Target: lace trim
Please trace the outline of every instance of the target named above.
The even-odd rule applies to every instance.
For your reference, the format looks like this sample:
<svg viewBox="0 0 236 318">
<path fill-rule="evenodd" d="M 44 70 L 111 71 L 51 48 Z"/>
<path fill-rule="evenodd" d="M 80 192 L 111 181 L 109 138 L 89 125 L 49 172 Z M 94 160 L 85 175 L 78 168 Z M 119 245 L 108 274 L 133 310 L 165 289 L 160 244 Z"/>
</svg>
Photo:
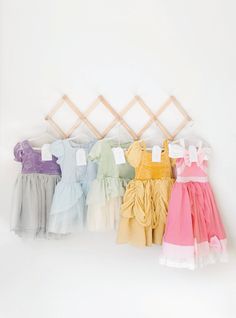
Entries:
<svg viewBox="0 0 236 318">
<path fill-rule="evenodd" d="M 224 263 L 228 261 L 227 248 L 227 240 L 225 239 L 220 240 L 215 236 L 210 239 L 210 242 L 195 243 L 194 245 L 188 246 L 183 246 L 172 244 L 165 242 L 163 244 L 163 253 L 159 261 L 161 265 L 165 265 L 169 267 L 183 268 L 193 270 L 197 268 L 201 268 L 209 264 L 213 264 L 219 261 Z"/>
<path fill-rule="evenodd" d="M 182 183 L 191 182 L 196 182 L 207 183 L 208 181 L 208 177 L 199 177 L 195 176 L 194 178 L 194 176 L 184 177 L 178 176 L 176 180 L 176 182 Z"/>
</svg>

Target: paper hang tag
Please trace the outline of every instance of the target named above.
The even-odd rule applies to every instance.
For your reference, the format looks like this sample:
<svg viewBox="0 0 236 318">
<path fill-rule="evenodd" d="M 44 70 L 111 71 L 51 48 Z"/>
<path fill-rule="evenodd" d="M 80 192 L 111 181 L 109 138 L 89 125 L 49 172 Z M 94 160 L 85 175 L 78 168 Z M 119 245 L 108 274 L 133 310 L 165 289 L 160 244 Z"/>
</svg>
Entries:
<svg viewBox="0 0 236 318">
<path fill-rule="evenodd" d="M 211 149 L 209 148 L 204 148 L 204 160 L 209 160 L 209 158 L 211 154 Z"/>
<path fill-rule="evenodd" d="M 193 162 L 197 162 L 198 158 L 197 151 L 196 147 L 192 145 L 190 145 L 189 148 L 189 156 L 191 164 Z"/>
<path fill-rule="evenodd" d="M 185 148 L 185 143 L 184 138 L 181 138 L 179 141 L 179 142 L 181 146 L 181 147 Z"/>
<path fill-rule="evenodd" d="M 112 149 L 115 161 L 116 164 L 119 165 L 117 164 L 122 164 L 126 163 L 126 161 L 123 149 L 120 147 L 116 147 L 112 148 Z"/>
<path fill-rule="evenodd" d="M 203 144 L 202 140 L 199 140 L 198 145 L 198 149 L 201 149 Z"/>
<path fill-rule="evenodd" d="M 86 154 L 85 150 L 81 148 L 82 149 L 78 149 L 76 152 L 76 164 L 79 166 L 83 166 L 87 164 L 86 155 Z"/>
<path fill-rule="evenodd" d="M 41 148 L 41 160 L 44 161 L 52 161 L 52 154 L 50 148 L 50 144 L 44 144 Z"/>
<path fill-rule="evenodd" d="M 183 157 L 184 149 L 183 150 L 182 146 L 174 144 L 172 144 L 170 143 L 168 147 L 169 153 L 169 157 L 172 158 L 179 158 Z"/>
<path fill-rule="evenodd" d="M 161 155 L 162 151 L 161 147 L 157 146 L 159 145 L 154 145 L 152 148 L 152 162 L 161 162 Z"/>
</svg>

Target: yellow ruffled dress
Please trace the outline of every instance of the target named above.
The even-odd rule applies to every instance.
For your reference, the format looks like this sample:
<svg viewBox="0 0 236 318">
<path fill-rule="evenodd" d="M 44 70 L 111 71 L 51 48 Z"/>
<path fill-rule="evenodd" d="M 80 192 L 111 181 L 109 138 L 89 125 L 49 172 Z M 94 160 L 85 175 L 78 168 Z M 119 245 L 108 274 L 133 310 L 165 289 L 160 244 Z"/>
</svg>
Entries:
<svg viewBox="0 0 236 318">
<path fill-rule="evenodd" d="M 138 246 L 150 246 L 153 244 L 161 244 L 165 228 L 169 200 L 171 191 L 174 181 L 172 169 L 172 161 L 169 157 L 168 150 L 168 142 L 166 139 L 163 144 L 164 151 L 163 149 L 161 156 L 161 162 L 152 162 L 152 153 L 147 151 L 145 143 L 142 141 L 135 141 L 129 148 L 126 153 L 126 159 L 135 169 L 135 179 L 129 182 L 124 196 L 120 214 L 120 220 L 117 241 L 119 243 L 129 243 Z"/>
</svg>

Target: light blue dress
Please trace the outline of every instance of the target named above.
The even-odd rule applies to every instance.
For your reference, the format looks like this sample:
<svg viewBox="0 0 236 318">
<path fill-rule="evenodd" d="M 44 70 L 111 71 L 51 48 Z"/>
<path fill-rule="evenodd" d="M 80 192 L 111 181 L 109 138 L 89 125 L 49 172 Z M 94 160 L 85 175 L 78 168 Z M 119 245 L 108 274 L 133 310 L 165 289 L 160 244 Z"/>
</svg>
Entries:
<svg viewBox="0 0 236 318">
<path fill-rule="evenodd" d="M 78 166 L 76 160 L 76 153 L 79 148 L 83 148 L 87 158 L 88 154 L 94 143 L 92 142 L 85 144 L 79 144 L 73 141 L 65 139 L 67 140 L 58 140 L 51 145 L 51 152 L 58 158 L 57 163 L 61 166 L 62 176 L 61 181 L 57 184 L 53 198 L 53 200 L 50 212 L 48 232 L 52 234 L 64 235 L 83 229 L 86 221 L 86 198 L 91 182 L 96 178 L 97 170 L 97 164 L 87 159 L 87 164 L 82 166 Z"/>
</svg>

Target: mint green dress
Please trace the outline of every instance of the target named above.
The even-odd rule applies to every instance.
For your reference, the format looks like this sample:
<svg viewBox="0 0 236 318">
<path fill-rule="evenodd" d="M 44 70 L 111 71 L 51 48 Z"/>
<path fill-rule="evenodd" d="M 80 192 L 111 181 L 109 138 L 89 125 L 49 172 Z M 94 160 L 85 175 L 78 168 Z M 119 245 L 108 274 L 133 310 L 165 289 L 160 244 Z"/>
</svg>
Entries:
<svg viewBox="0 0 236 318">
<path fill-rule="evenodd" d="M 121 201 L 125 191 L 125 189 L 129 181 L 134 178 L 134 168 L 127 163 L 117 165 L 111 148 L 119 146 L 113 141 L 105 140 L 101 140 L 94 145 L 91 150 L 88 158 L 92 161 L 97 163 L 98 170 L 96 179 L 92 183 L 88 193 L 86 202 L 88 206 L 87 213 L 87 228 L 91 231 L 104 231 L 116 229 L 118 224 L 119 218 Z M 122 144 L 120 147 L 127 148 L 129 144 Z"/>
</svg>

